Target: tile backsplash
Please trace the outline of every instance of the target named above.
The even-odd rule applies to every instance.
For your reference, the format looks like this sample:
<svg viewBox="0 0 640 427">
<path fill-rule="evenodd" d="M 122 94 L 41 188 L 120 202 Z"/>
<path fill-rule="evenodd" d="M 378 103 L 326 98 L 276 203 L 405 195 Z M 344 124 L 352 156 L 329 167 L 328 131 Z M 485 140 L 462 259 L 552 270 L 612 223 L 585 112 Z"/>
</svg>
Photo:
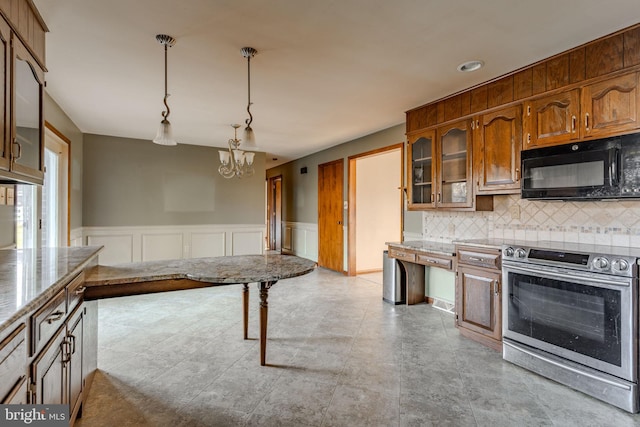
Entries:
<svg viewBox="0 0 640 427">
<path fill-rule="evenodd" d="M 580 202 L 565 202 L 557 201 L 549 202 L 522 200 L 519 195 L 494 196 L 494 212 L 475 212 L 427 211 L 423 213 L 423 237 L 428 240 L 451 241 L 457 239 L 500 238 L 523 240 L 544 240 L 640 247 L 640 201 Z"/>
</svg>

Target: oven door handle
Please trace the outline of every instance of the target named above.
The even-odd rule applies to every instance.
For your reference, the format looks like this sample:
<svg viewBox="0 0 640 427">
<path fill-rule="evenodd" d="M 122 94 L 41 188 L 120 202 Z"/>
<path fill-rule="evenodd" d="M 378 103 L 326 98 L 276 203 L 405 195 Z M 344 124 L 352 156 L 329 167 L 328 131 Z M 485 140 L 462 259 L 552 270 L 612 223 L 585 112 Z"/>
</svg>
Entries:
<svg viewBox="0 0 640 427">
<path fill-rule="evenodd" d="M 627 390 L 631 390 L 631 387 L 628 385 L 606 379 L 594 374 L 589 373 L 555 361 L 551 359 L 527 350 L 519 346 L 503 340 L 503 345 L 506 345 L 524 353 L 531 357 L 536 358 L 560 368 L 564 369 L 576 374 L 588 377 L 595 380 L 602 382 L 609 385 Z"/>
<path fill-rule="evenodd" d="M 514 266 L 510 264 L 507 267 L 503 262 L 503 267 L 507 271 L 515 271 L 527 274 L 539 274 L 544 277 L 561 279 L 566 281 L 570 280 L 575 281 L 579 281 L 592 283 L 596 285 L 606 284 L 621 287 L 630 287 L 631 278 L 624 278 L 624 280 L 614 280 L 600 277 L 596 278 L 583 276 L 578 274 L 574 275 L 557 273 L 552 271 L 539 269 L 532 267 L 523 268 L 518 266 Z"/>
</svg>

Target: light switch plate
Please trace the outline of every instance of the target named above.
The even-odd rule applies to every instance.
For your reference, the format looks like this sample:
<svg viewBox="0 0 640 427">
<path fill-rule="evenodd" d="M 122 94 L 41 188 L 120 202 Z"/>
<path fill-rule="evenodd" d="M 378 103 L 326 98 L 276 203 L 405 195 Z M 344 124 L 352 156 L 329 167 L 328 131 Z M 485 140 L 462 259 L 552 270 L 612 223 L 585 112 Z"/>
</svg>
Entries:
<svg viewBox="0 0 640 427">
<path fill-rule="evenodd" d="M 7 188 L 5 187 L 0 186 L 0 205 L 6 205 L 6 192 Z"/>
</svg>

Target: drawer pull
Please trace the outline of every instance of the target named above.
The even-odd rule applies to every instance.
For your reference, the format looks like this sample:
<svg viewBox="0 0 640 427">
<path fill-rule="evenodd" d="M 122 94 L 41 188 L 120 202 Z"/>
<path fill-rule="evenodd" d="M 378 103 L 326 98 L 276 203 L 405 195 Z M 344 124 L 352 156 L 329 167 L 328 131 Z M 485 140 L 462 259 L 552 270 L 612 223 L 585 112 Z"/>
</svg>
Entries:
<svg viewBox="0 0 640 427">
<path fill-rule="evenodd" d="M 46 319 L 46 321 L 49 325 L 50 324 L 61 319 L 65 313 L 62 311 L 58 310 L 49 315 Z"/>
<path fill-rule="evenodd" d="M 86 288 L 87 287 L 83 286 L 75 290 L 74 294 L 77 295 L 81 295 L 85 293 Z"/>
<path fill-rule="evenodd" d="M 474 261 L 483 262 L 484 260 L 482 258 L 476 257 L 468 257 L 469 260 Z"/>
</svg>

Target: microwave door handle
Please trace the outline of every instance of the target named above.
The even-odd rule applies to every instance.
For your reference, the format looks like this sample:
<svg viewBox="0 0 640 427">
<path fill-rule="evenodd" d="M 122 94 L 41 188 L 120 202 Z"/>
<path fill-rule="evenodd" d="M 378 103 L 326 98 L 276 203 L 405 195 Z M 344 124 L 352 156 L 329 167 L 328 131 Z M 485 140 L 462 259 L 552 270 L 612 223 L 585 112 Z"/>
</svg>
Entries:
<svg viewBox="0 0 640 427">
<path fill-rule="evenodd" d="M 618 148 L 611 150 L 610 161 L 609 174 L 610 182 L 612 186 L 617 186 L 619 183 L 619 167 L 618 167 L 620 160 L 620 150 Z"/>
</svg>

